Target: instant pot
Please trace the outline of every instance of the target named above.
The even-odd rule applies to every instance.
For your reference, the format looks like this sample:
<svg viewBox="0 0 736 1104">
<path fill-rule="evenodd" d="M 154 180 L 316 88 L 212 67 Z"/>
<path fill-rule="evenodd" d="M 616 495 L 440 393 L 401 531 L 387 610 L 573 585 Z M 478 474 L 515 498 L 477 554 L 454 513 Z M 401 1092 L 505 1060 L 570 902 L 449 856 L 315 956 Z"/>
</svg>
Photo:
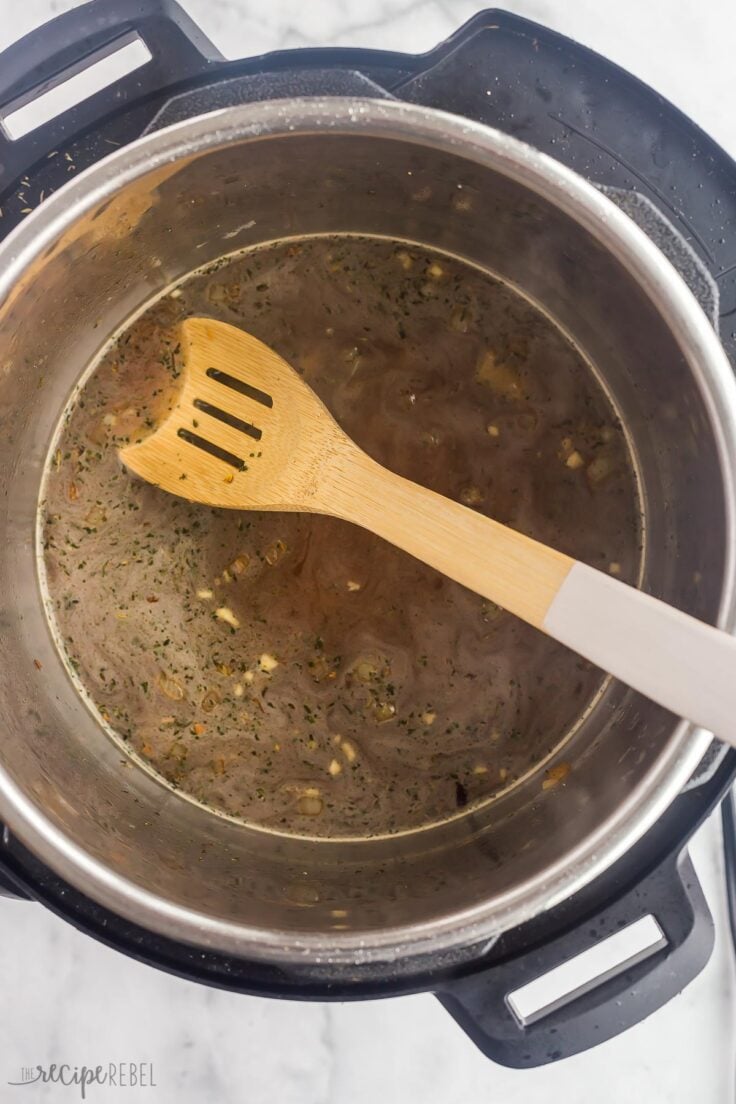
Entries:
<svg viewBox="0 0 736 1104">
<path fill-rule="evenodd" d="M 233 991 L 305 999 L 353 999 L 431 990 L 486 1055 L 509 1066 L 534 1066 L 579 1052 L 643 1019 L 682 989 L 705 965 L 713 944 L 713 923 L 687 854 L 688 838 L 726 792 L 736 769 L 736 754 L 612 681 L 563 752 L 575 765 L 564 785 L 544 790 L 533 776 L 489 806 L 442 826 L 376 841 L 310 841 L 258 832 L 188 803 L 125 760 L 75 691 L 50 634 L 37 572 L 36 515 L 43 468 L 59 417 L 85 366 L 136 311 L 186 273 L 234 250 L 275 238 L 341 230 L 406 238 L 458 254 L 489 269 L 539 303 L 591 358 L 623 417 L 640 473 L 647 531 L 642 586 L 702 618 L 733 629 L 736 391 L 729 362 L 736 358 L 736 167 L 708 137 L 655 93 L 600 57 L 534 24 L 499 11 L 483 12 L 436 49 L 421 56 L 338 49 L 301 50 L 227 63 L 172 0 L 93 0 L 33 32 L 0 56 L 0 118 L 138 36 L 152 54 L 144 66 L 21 138 L 0 130 L 0 621 L 2 879 L 8 893 L 40 901 L 95 938 L 162 969 Z M 526 1020 L 515 1011 L 509 994 L 647 914 L 655 917 L 663 937 L 653 950 Z"/>
</svg>

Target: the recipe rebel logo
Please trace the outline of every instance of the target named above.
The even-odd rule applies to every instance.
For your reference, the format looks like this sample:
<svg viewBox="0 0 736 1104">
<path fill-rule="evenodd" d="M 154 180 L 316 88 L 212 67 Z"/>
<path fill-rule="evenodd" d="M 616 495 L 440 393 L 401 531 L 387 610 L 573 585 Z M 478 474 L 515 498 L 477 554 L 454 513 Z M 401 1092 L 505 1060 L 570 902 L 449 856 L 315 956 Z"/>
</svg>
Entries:
<svg viewBox="0 0 736 1104">
<path fill-rule="evenodd" d="M 54 1084 L 67 1087 L 76 1087 L 82 1100 L 88 1099 L 88 1090 L 94 1086 L 105 1086 L 122 1089 L 131 1088 L 141 1089 L 157 1087 L 152 1063 L 138 1062 L 109 1062 L 94 1066 L 62 1064 L 53 1063 L 47 1066 L 38 1065 L 21 1067 L 20 1078 L 6 1082 L 9 1086 L 20 1087 L 36 1084 Z"/>
</svg>

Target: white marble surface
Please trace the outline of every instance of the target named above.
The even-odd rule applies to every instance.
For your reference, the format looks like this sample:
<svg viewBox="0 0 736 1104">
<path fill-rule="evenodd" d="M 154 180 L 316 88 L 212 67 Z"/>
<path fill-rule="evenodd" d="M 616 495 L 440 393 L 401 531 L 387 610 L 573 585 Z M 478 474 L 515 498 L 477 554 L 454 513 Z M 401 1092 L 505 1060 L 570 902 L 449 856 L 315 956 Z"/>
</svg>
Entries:
<svg viewBox="0 0 736 1104">
<path fill-rule="evenodd" d="M 717 946 L 707 969 L 680 997 L 636 1028 L 586 1054 L 540 1071 L 518 1072 L 501 1069 L 485 1061 L 430 996 L 352 1005 L 295 1004 L 240 997 L 193 985 L 143 967 L 85 937 L 37 906 L 0 899 L 0 985 L 4 1009 L 0 1062 L 0 1101 L 43 1102 L 79 1099 L 75 1090 L 57 1086 L 6 1088 L 22 1066 L 57 1061 L 93 1065 L 114 1060 L 154 1062 L 157 1089 L 90 1089 L 88 1099 L 95 1102 L 154 1100 L 166 1104 L 395 1104 L 532 1104 L 555 1100 L 581 1104 L 646 1100 L 652 1104 L 721 1103 L 734 1097 L 734 973 L 727 932 L 718 825 L 714 819 L 697 835 L 692 852 L 717 922 Z M 596 0 L 506 0 L 505 7 L 551 25 L 608 55 L 665 93 L 736 155 L 736 113 L 733 109 L 733 45 L 736 40 L 735 0 L 619 0 L 615 5 Z M 265 6 L 242 0 L 182 0 L 186 8 L 229 57 L 282 47 L 336 43 L 423 51 L 440 40 L 481 7 L 470 0 L 275 0 Z M 0 48 L 59 11 L 75 6 L 73 0 L 0 0 Z"/>
</svg>

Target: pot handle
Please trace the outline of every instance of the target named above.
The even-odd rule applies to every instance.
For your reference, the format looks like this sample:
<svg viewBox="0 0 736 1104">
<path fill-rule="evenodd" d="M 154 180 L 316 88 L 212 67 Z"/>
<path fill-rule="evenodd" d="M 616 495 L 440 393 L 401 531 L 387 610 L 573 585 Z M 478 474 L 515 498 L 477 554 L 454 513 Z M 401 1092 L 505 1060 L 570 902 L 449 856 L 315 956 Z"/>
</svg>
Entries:
<svg viewBox="0 0 736 1104">
<path fill-rule="evenodd" d="M 672 856 L 620 899 L 557 938 L 493 966 L 490 970 L 449 982 L 437 995 L 444 1007 L 487 1057 L 502 1065 L 514 1068 L 536 1067 L 582 1052 L 632 1027 L 677 995 L 706 965 L 714 943 L 713 920 L 686 850 L 678 856 Z M 531 982 L 646 916 L 654 916 L 663 937 L 651 954 L 643 952 L 523 1020 L 513 1009 L 509 997 Z"/>
<path fill-rule="evenodd" d="M 31 169 L 33 165 L 114 110 L 133 101 L 142 100 L 184 80 L 207 72 L 224 59 L 175 0 L 92 0 L 41 25 L 0 53 L 0 193 Z M 2 122 L 8 115 L 138 38 L 152 55 L 148 62 L 23 136 L 13 139 Z"/>
</svg>

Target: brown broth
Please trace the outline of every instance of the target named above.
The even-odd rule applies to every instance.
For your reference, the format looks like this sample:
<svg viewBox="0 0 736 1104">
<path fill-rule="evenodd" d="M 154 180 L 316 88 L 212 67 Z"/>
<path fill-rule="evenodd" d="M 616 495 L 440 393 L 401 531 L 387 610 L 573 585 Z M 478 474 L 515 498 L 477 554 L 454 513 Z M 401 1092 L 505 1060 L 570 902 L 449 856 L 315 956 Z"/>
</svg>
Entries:
<svg viewBox="0 0 736 1104">
<path fill-rule="evenodd" d="M 640 560 L 639 498 L 625 439 L 610 403 L 583 357 L 549 319 L 503 283 L 459 260 L 381 239 L 322 237 L 267 245 L 196 275 L 144 313 L 108 351 L 70 407 L 49 472 L 44 513 L 45 563 L 54 616 L 70 662 L 101 715 L 124 742 L 173 787 L 218 811 L 276 830 L 323 836 L 363 836 L 423 827 L 485 802 L 541 761 L 567 737 L 603 685 L 601 672 L 505 612 L 357 527 L 326 517 L 212 510 L 176 499 L 126 474 L 116 450 L 162 417 L 177 386 L 176 324 L 188 316 L 206 314 L 244 327 L 295 364 L 354 441 L 387 467 L 626 580 L 636 581 Z M 216 614 L 231 610 L 238 629 Z"/>
</svg>

